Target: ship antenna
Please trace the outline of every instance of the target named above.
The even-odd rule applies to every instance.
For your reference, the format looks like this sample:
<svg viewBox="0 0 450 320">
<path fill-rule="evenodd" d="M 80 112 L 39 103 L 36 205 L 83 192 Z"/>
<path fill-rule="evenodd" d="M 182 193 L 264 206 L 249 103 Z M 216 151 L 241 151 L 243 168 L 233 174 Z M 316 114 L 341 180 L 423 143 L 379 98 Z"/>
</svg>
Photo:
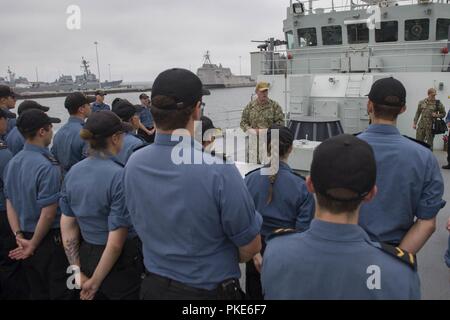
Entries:
<svg viewBox="0 0 450 320">
<path fill-rule="evenodd" d="M 210 60 L 210 52 L 208 51 L 207 50 L 204 56 L 204 63 L 202 64 L 212 64 Z"/>
</svg>

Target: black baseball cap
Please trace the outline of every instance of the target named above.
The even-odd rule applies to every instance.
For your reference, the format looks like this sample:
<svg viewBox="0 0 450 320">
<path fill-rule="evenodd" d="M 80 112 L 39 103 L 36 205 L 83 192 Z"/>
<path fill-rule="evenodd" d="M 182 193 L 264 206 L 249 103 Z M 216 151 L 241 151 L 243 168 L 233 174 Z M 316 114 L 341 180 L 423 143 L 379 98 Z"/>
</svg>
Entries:
<svg viewBox="0 0 450 320">
<path fill-rule="evenodd" d="M 65 108 L 70 112 L 74 112 L 80 107 L 86 104 L 92 103 L 92 102 L 96 101 L 95 97 L 93 96 L 88 96 L 81 92 L 74 92 L 67 95 L 67 96 L 65 100 Z"/>
<path fill-rule="evenodd" d="M 104 96 L 108 94 L 103 90 L 96 90 L 95 92 L 95 96 L 99 95 Z"/>
<path fill-rule="evenodd" d="M 112 111 L 124 121 L 128 121 L 133 115 L 140 113 L 143 109 L 142 107 L 137 105 L 133 105 L 132 103 L 125 99 L 121 99 L 112 105 Z"/>
<path fill-rule="evenodd" d="M 349 201 L 362 200 L 372 189 L 376 181 L 376 164 L 373 150 L 368 143 L 351 135 L 344 134 L 327 139 L 314 150 L 310 175 L 315 189 L 318 194 L 325 196 L 337 201 Z M 330 190 L 343 189 L 351 191 L 356 194 L 353 198 L 338 198 L 330 194 Z"/>
<path fill-rule="evenodd" d="M 19 115 L 25 111 L 28 110 L 33 109 L 37 109 L 46 112 L 48 112 L 50 108 L 46 106 L 44 106 L 33 100 L 26 100 L 22 102 L 21 102 L 18 108 L 18 113 Z"/>
<path fill-rule="evenodd" d="M 200 120 L 202 123 L 202 136 L 208 130 L 212 129 L 216 129 L 212 121 L 209 117 L 203 116 L 201 116 Z"/>
<path fill-rule="evenodd" d="M 145 93 L 143 93 L 139 95 L 139 99 L 143 99 L 148 98 L 150 97 Z"/>
<path fill-rule="evenodd" d="M 93 135 L 94 138 L 108 137 L 118 132 L 124 132 L 128 131 L 128 127 L 114 112 L 106 110 L 93 113 L 87 120 L 83 128 L 84 129 L 90 131 Z"/>
<path fill-rule="evenodd" d="M 44 127 L 47 125 L 55 123 L 60 123 L 62 119 L 50 117 L 43 111 L 38 109 L 30 109 L 23 112 L 18 118 L 16 124 L 19 130 L 22 134 L 36 130 Z"/>
<path fill-rule="evenodd" d="M 1 118 L 9 119 L 16 118 L 16 115 L 13 113 L 7 110 L 0 108 L 0 118 Z"/>
<path fill-rule="evenodd" d="M 392 77 L 380 79 L 374 82 L 368 95 L 367 95 L 371 101 L 377 104 L 390 106 L 395 107 L 403 107 L 406 102 L 406 90 L 402 83 Z"/>
<path fill-rule="evenodd" d="M 158 107 L 164 110 L 171 110 L 182 109 L 191 105 L 201 100 L 202 96 L 207 94 L 207 91 L 203 88 L 203 84 L 197 75 L 188 70 L 179 68 L 173 68 L 162 72 L 158 75 L 153 84 L 151 94 L 152 99 L 157 96 L 164 96 L 169 97 L 175 100 L 175 104 Z"/>
<path fill-rule="evenodd" d="M 17 94 L 8 86 L 4 85 L 0 85 L 0 98 L 7 97 L 17 97 Z"/>
</svg>

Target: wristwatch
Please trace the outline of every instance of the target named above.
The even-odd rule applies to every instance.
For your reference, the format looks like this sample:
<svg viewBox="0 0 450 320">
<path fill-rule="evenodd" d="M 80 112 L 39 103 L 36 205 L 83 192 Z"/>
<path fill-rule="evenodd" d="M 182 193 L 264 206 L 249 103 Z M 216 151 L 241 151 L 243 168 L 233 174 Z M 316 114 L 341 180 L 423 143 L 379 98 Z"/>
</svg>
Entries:
<svg viewBox="0 0 450 320">
<path fill-rule="evenodd" d="M 24 235 L 23 234 L 23 231 L 22 230 L 18 230 L 14 232 L 14 236 L 16 237 L 20 234 Z"/>
</svg>

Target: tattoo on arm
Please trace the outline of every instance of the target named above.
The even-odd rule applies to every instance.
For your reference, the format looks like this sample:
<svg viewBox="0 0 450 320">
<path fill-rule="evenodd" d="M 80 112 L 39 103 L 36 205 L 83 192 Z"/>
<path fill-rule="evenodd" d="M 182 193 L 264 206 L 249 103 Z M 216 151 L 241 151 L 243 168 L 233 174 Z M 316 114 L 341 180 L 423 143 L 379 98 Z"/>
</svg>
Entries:
<svg viewBox="0 0 450 320">
<path fill-rule="evenodd" d="M 79 243 L 79 239 L 73 238 L 71 239 L 67 239 L 64 244 L 64 247 L 66 255 L 71 266 L 72 265 L 79 265 L 79 249 L 80 245 Z"/>
</svg>

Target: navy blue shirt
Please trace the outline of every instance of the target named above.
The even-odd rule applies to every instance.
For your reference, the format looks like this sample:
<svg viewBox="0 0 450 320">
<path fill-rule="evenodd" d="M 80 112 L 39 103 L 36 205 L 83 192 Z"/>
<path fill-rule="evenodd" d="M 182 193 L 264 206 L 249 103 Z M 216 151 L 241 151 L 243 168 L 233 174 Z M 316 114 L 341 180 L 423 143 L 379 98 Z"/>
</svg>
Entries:
<svg viewBox="0 0 450 320">
<path fill-rule="evenodd" d="M 180 136 L 174 136 L 175 141 L 171 141 L 171 135 L 157 134 L 154 144 L 143 148 L 133 153 L 125 166 L 124 186 L 126 203 L 134 226 L 143 244 L 144 265 L 148 271 L 186 284 L 193 287 L 211 290 L 227 279 L 240 277 L 238 248 L 249 244 L 259 233 L 263 219 L 255 210 L 253 201 L 237 168 L 232 164 L 223 164 L 223 160 L 202 152 L 202 145 L 185 135 L 180 143 Z M 206 163 L 198 164 L 179 163 L 177 156 L 186 157 L 187 161 L 204 159 Z"/>
<path fill-rule="evenodd" d="M 153 118 L 150 110 L 148 106 L 142 105 L 143 109 L 140 113 L 140 120 L 143 125 L 147 128 L 151 128 L 154 126 L 153 123 Z"/>
<path fill-rule="evenodd" d="M 433 219 L 444 206 L 446 202 L 442 199 L 444 190 L 443 178 L 436 158 L 429 149 L 402 136 L 396 127 L 389 125 L 370 125 L 366 131 L 357 137 L 371 144 L 374 151 L 377 168 L 376 184 L 378 188 L 378 192 L 375 198 L 370 203 L 363 203 L 360 213 L 359 224 L 368 232 L 372 239 L 395 244 L 399 244 L 404 236 L 414 223 L 415 219 Z"/>
<path fill-rule="evenodd" d="M 110 106 L 104 103 L 100 103 L 94 102 L 91 107 L 92 108 L 92 112 L 96 112 L 105 110 L 109 110 L 111 109 Z"/>
<path fill-rule="evenodd" d="M 20 223 L 20 229 L 27 232 L 34 232 L 39 219 L 42 209 L 53 204 L 58 203 L 60 195 L 61 179 L 61 168 L 55 161 L 51 161 L 52 156 L 50 152 L 47 148 L 41 147 L 26 143 L 21 151 L 9 161 L 4 177 L 4 187 L 5 197 L 10 200 L 18 216 Z M 58 213 L 51 228 L 59 228 L 60 214 Z"/>
<path fill-rule="evenodd" d="M 109 233 L 110 232 L 122 227 L 129 228 L 129 237 L 135 235 L 134 231 L 131 227 L 131 222 L 125 206 L 125 202 L 122 184 L 123 174 L 123 167 L 118 164 L 111 159 L 107 159 L 96 156 L 92 156 L 74 165 L 65 177 L 59 204 L 63 214 L 72 217 L 76 217 L 83 239 L 90 244 L 99 245 L 106 245 Z"/>
<path fill-rule="evenodd" d="M 0 211 L 6 211 L 6 203 L 4 195 L 4 182 L 3 180 L 5 169 L 8 163 L 12 158 L 13 156 L 10 150 L 8 149 L 6 144 L 2 141 L 0 141 L 0 194 Z"/>
<path fill-rule="evenodd" d="M 143 141 L 131 133 L 125 133 L 124 138 L 122 149 L 116 157 L 121 163 L 125 165 L 131 155 L 134 151 L 134 149 L 135 149 L 143 145 L 144 143 Z"/>
<path fill-rule="evenodd" d="M 53 154 L 62 166 L 65 174 L 72 166 L 86 157 L 87 144 L 80 136 L 80 132 L 84 125 L 84 120 L 73 116 L 70 116 L 67 123 L 62 126 L 55 135 L 51 150 Z"/>
<path fill-rule="evenodd" d="M 311 223 L 310 229 L 302 233 L 278 236 L 268 241 L 263 260 L 262 279 L 262 285 L 266 299 L 407 299 L 420 299 L 420 284 L 417 272 L 410 266 L 380 249 L 379 243 L 372 242 L 366 232 L 359 225 L 345 224 L 336 224 L 314 219 Z M 374 281 L 370 276 L 380 276 Z"/>
<path fill-rule="evenodd" d="M 261 169 L 252 172 L 245 177 L 245 181 L 254 201 L 257 211 L 263 216 L 263 223 L 261 231 L 261 235 L 266 237 L 279 228 L 291 228 L 303 231 L 309 228 L 309 225 L 314 215 L 314 197 L 307 191 L 305 180 L 294 173 L 287 163 L 280 161 L 279 168 L 273 187 L 272 196 L 272 202 L 267 205 L 267 201 L 270 185 L 269 176 L 265 175 L 261 175 Z"/>
<path fill-rule="evenodd" d="M 8 133 L 6 140 L 7 145 L 9 150 L 11 151 L 13 155 L 15 155 L 20 151 L 22 150 L 25 143 L 25 139 L 16 126 Z"/>
</svg>

